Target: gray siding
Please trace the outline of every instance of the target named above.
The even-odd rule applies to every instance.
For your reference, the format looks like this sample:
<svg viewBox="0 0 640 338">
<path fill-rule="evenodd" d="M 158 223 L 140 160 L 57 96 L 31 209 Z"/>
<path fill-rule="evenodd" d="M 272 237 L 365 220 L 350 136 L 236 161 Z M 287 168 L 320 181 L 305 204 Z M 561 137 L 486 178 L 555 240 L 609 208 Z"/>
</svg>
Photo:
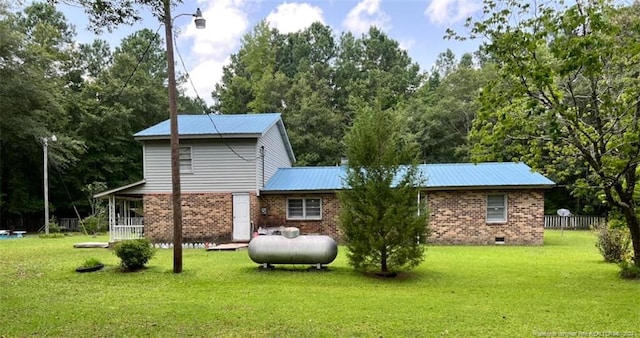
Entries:
<svg viewBox="0 0 640 338">
<path fill-rule="evenodd" d="M 277 124 L 274 124 L 258 141 L 258 145 L 257 154 L 260 154 L 260 147 L 264 146 L 265 151 L 264 160 L 264 178 L 262 175 L 262 167 L 263 163 L 262 158 L 258 158 L 257 173 L 256 178 L 258 178 L 257 187 L 262 188 L 279 167 L 291 167 L 292 163 L 287 151 L 287 149 Z"/>
<path fill-rule="evenodd" d="M 226 139 L 226 144 L 220 140 L 212 139 L 205 139 L 201 140 L 180 140 L 180 146 L 191 146 L 192 173 L 181 173 L 181 192 L 229 192 L 240 191 L 247 192 L 256 190 L 256 139 Z M 144 175 L 146 182 L 143 189 L 145 193 L 166 193 L 171 191 L 171 168 L 169 139 L 160 141 L 144 141 Z M 239 155 L 233 153 L 230 147 Z M 242 156 L 245 160 L 241 159 L 238 155 Z"/>
</svg>

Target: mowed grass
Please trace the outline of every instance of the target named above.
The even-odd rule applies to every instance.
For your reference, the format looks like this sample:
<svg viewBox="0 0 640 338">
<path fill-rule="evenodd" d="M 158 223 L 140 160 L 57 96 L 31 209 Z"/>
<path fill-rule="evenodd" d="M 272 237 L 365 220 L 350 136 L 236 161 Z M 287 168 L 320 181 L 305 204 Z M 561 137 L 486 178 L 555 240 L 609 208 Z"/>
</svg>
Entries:
<svg viewBox="0 0 640 338">
<path fill-rule="evenodd" d="M 515 337 L 572 334 L 611 334 L 640 336 L 640 282 L 619 280 L 617 265 L 603 263 L 594 245 L 595 237 L 590 232 L 547 231 L 543 247 L 486 246 L 429 246 L 425 263 L 413 272 L 394 279 L 377 279 L 354 272 L 347 264 L 344 247 L 328 271 L 307 271 L 305 267 L 284 266 L 274 271 L 259 271 L 246 252 L 207 252 L 202 249 L 184 249 L 184 273 L 172 273 L 172 250 L 159 250 L 147 269 L 136 273 L 119 272 L 117 257 L 108 249 L 73 249 L 73 243 L 108 239 L 78 236 L 55 239 L 26 238 L 0 241 L 0 336 L 164 336 L 297 336 L 385 336 Z M 96 257 L 108 266 L 103 271 L 81 274 L 73 271 L 89 257 Z"/>
</svg>

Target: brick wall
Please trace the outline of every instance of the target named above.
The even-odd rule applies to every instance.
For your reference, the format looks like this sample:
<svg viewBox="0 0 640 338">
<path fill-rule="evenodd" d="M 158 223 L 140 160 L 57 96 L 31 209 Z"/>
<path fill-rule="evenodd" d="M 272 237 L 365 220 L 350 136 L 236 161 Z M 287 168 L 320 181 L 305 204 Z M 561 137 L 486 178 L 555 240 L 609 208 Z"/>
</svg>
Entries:
<svg viewBox="0 0 640 338">
<path fill-rule="evenodd" d="M 183 233 L 183 242 L 211 242 L 220 243 L 232 240 L 233 222 L 233 193 L 182 193 Z M 173 237 L 172 198 L 171 194 L 150 194 L 144 196 L 145 236 L 154 242 L 172 242 Z M 259 212 L 259 205 L 257 197 L 254 193 L 250 195 L 250 220 L 256 225 Z"/>
<path fill-rule="evenodd" d="M 267 214 L 261 216 L 257 224 L 264 227 L 290 226 L 299 227 L 301 234 L 321 234 L 329 236 L 337 240 L 340 239 L 338 225 L 338 215 L 340 207 L 336 194 L 330 193 L 326 194 L 303 194 L 281 195 L 260 195 L 261 208 L 267 208 Z M 321 198 L 322 202 L 322 220 L 286 220 L 286 202 L 287 198 L 297 198 Z"/>
<path fill-rule="evenodd" d="M 450 244 L 495 244 L 496 237 L 503 237 L 506 245 L 541 245 L 543 240 L 544 206 L 543 191 L 523 190 L 512 191 L 453 191 L 429 192 L 427 198 L 429 204 L 431 236 L 429 241 L 433 243 Z M 338 240 L 340 239 L 338 223 L 339 203 L 336 194 L 298 194 L 294 195 L 260 195 L 261 206 L 266 207 L 268 211 L 267 215 L 261 217 L 257 225 L 262 226 L 294 226 L 300 228 L 301 233 L 319 233 L 328 235 Z M 322 197 L 323 220 L 313 221 L 286 220 L 286 201 L 287 197 Z M 486 199 L 488 193 L 507 193 L 507 223 L 486 223 Z"/>
<path fill-rule="evenodd" d="M 429 206 L 430 220 L 430 226 L 433 231 L 429 241 L 434 243 L 455 244 L 494 244 L 497 237 L 503 237 L 506 245 L 542 245 L 544 228 L 544 197 L 542 191 L 526 190 L 516 190 L 514 191 L 464 191 L 430 192 L 427 198 Z M 488 193 L 507 193 L 507 221 L 502 223 L 486 223 L 486 201 Z"/>
<path fill-rule="evenodd" d="M 451 191 L 429 192 L 427 199 L 429 206 L 431 234 L 430 242 L 446 244 L 494 244 L 496 237 L 503 237 L 506 245 L 539 245 L 543 244 L 544 202 L 543 192 L 536 190 L 509 190 L 507 191 Z M 320 233 L 340 241 L 340 234 L 338 225 L 339 203 L 336 195 L 331 193 L 320 194 L 260 195 L 250 194 L 251 212 L 251 219 L 254 224 L 254 230 L 260 227 L 294 226 L 300 228 L 301 234 Z M 210 193 L 208 194 L 183 194 L 183 234 L 184 242 L 215 242 L 230 241 L 233 237 L 232 193 Z M 145 235 L 155 242 L 172 242 L 172 212 L 170 194 L 153 194 L 144 196 L 145 214 Z M 286 201 L 288 197 L 322 198 L 322 220 L 286 220 Z M 486 223 L 486 197 L 488 193 L 507 193 L 507 221 L 503 223 Z M 266 208 L 267 214 L 262 216 L 261 208 Z"/>
</svg>

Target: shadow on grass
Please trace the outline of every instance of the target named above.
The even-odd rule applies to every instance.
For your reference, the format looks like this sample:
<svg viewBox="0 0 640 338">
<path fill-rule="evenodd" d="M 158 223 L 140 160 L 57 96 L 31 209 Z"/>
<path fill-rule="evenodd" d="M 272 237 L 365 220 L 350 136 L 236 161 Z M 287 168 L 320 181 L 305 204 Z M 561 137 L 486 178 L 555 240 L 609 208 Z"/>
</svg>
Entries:
<svg viewBox="0 0 640 338">
<path fill-rule="evenodd" d="M 405 283 L 414 284 L 412 283 L 433 282 L 442 279 L 442 273 L 436 271 L 423 269 L 406 272 L 400 272 L 393 276 L 381 276 L 373 272 L 360 272 L 350 267 L 340 266 L 328 266 L 322 269 L 317 269 L 316 267 L 307 265 L 295 265 L 286 264 L 282 265 L 275 265 L 270 268 L 262 268 L 261 266 L 243 267 L 242 272 L 249 274 L 253 274 L 257 273 L 266 275 L 271 274 L 278 276 L 310 274 L 315 274 L 327 276 L 335 275 L 336 278 L 347 276 L 375 283 L 383 282 L 384 283 L 397 283 L 401 284 Z"/>
</svg>

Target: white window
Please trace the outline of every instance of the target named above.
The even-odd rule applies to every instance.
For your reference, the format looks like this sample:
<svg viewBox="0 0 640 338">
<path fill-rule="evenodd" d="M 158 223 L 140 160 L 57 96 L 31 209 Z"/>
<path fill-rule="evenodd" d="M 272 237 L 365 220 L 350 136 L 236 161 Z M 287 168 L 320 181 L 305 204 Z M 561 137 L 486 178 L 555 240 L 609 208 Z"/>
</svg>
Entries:
<svg viewBox="0 0 640 338">
<path fill-rule="evenodd" d="M 180 146 L 179 149 L 179 158 L 180 172 L 183 173 L 191 173 L 193 172 L 192 163 L 192 148 L 189 146 Z"/>
<path fill-rule="evenodd" d="M 287 219 L 307 219 L 318 220 L 322 218 L 322 202 L 320 198 L 288 198 L 287 201 Z"/>
<path fill-rule="evenodd" d="M 506 194 L 491 194 L 487 196 L 487 214 L 486 218 L 488 223 L 499 222 L 506 222 L 507 218 L 506 212 L 507 208 L 507 198 Z"/>
</svg>

